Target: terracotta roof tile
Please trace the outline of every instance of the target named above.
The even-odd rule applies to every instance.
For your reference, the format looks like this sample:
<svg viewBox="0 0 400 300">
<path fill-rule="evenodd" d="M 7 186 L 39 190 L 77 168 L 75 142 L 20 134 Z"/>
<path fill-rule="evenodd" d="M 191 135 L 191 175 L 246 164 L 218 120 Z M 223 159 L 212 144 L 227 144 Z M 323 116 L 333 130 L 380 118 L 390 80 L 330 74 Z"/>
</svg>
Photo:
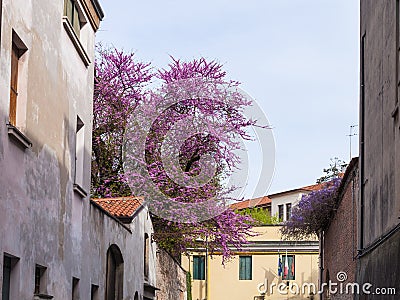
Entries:
<svg viewBox="0 0 400 300">
<path fill-rule="evenodd" d="M 266 196 L 265 196 L 257 198 L 251 199 L 250 199 L 235 203 L 230 206 L 233 210 L 238 210 L 255 207 L 259 207 L 271 203 L 271 199 Z"/>
<path fill-rule="evenodd" d="M 316 191 L 322 189 L 326 183 L 324 183 L 326 182 L 322 183 L 306 186 L 301 188 L 301 189 L 309 191 Z"/>
<path fill-rule="evenodd" d="M 132 217 L 135 212 L 139 209 L 143 202 L 143 198 L 139 197 L 135 197 L 131 196 L 131 197 L 106 198 L 96 199 L 92 199 L 95 203 L 108 212 L 112 215 L 118 218 L 127 218 Z"/>
</svg>

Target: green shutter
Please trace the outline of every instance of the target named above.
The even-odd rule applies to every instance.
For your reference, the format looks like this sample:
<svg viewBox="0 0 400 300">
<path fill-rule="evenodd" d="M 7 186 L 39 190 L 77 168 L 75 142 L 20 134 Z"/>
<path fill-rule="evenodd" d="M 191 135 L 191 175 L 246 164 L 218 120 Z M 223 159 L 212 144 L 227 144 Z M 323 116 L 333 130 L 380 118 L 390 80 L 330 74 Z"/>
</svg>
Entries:
<svg viewBox="0 0 400 300">
<path fill-rule="evenodd" d="M 205 280 L 205 257 L 203 256 L 194 256 L 193 259 L 193 279 L 196 280 Z"/>
<path fill-rule="evenodd" d="M 239 280 L 252 280 L 252 257 L 250 256 L 240 256 L 239 259 Z"/>
</svg>

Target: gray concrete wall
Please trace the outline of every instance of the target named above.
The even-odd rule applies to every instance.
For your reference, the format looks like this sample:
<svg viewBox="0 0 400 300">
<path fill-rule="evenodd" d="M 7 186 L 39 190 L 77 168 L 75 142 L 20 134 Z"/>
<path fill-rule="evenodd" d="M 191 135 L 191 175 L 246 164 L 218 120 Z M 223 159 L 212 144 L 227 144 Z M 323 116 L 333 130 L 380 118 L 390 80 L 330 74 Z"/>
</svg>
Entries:
<svg viewBox="0 0 400 300">
<path fill-rule="evenodd" d="M 364 245 L 366 246 L 397 225 L 400 214 L 400 205 L 398 189 L 395 184 L 399 182 L 398 170 L 400 161 L 399 140 L 399 115 L 391 116 L 398 105 L 397 80 L 398 62 L 396 23 L 396 1 L 389 1 L 361 0 L 361 38 L 365 33 L 365 62 L 364 66 L 365 78 L 365 100 L 363 113 L 365 121 L 362 129 L 365 135 L 364 147 L 365 151 L 361 166 L 364 170 L 364 175 L 361 180 L 364 184 Z"/>
<path fill-rule="evenodd" d="M 361 51 L 364 56 L 364 64 L 361 63 L 361 76 L 364 72 L 365 85 L 361 86 L 360 105 L 361 124 L 360 141 L 360 185 L 361 191 L 359 216 L 360 220 L 359 232 L 361 236 L 357 275 L 359 283 L 371 282 L 375 287 L 397 287 L 397 293 L 400 293 L 400 273 L 399 258 L 400 248 L 399 239 L 400 195 L 399 191 L 400 185 L 400 163 L 399 100 L 398 86 L 399 76 L 399 55 L 398 51 L 399 41 L 399 30 L 398 1 L 384 0 L 380 1 L 370 0 L 361 0 L 361 29 L 360 33 Z M 359 299 L 381 299 L 375 295 L 361 295 Z M 398 296 L 385 296 L 385 299 L 398 299 Z"/>
<path fill-rule="evenodd" d="M 62 23 L 64 0 L 2 0 L 2 10 L 0 52 L 0 271 L 3 270 L 3 255 L 8 254 L 20 258 L 13 270 L 11 299 L 33 299 L 35 263 L 47 267 L 44 292 L 51 295 L 56 299 L 70 299 L 72 291 L 72 277 L 80 278 L 79 289 L 80 299 L 90 299 L 91 283 L 99 286 L 99 299 L 104 299 L 106 253 L 109 246 L 114 243 L 120 248 L 125 261 L 124 299 L 133 299 L 135 291 L 143 295 L 143 239 L 145 230 L 151 235 L 152 229 L 147 212 L 143 210 L 130 226 L 132 234 L 115 220 L 91 205 L 88 197 L 83 198 L 73 190 L 75 167 L 75 139 L 77 114 L 85 124 L 85 140 L 82 188 L 89 193 L 90 187 L 91 140 L 95 32 L 89 21 L 81 30 L 80 41 L 91 62 L 86 67 Z M 33 144 L 32 148 L 24 150 L 8 136 L 7 129 L 9 115 L 12 33 L 13 29 L 29 50 L 19 58 L 19 83 L 17 109 L 17 127 Z M 155 249 L 152 245 L 149 283 L 155 286 Z M 0 284 L 4 275 L 0 272 Z"/>
</svg>

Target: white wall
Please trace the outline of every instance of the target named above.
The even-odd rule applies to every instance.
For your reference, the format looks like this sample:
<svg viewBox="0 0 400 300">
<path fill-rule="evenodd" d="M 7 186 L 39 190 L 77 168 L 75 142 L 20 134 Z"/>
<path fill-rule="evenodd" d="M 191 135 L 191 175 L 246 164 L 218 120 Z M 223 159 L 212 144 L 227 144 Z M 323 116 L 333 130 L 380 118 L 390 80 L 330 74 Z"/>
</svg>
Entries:
<svg viewBox="0 0 400 300">
<path fill-rule="evenodd" d="M 293 208 L 299 201 L 304 193 L 299 191 L 295 191 L 293 192 L 289 192 L 276 195 L 269 196 L 272 201 L 271 208 L 272 214 L 273 216 L 278 215 L 279 209 L 278 211 L 278 206 L 280 205 L 284 205 L 284 219 L 282 220 L 286 221 L 286 205 L 287 203 L 291 203 Z"/>
</svg>

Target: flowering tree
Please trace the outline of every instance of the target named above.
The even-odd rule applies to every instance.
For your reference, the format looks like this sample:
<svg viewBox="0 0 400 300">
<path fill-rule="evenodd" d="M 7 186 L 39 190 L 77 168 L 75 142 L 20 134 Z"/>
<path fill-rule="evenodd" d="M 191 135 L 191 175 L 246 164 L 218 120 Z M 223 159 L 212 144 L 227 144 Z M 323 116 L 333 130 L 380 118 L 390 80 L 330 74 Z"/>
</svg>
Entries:
<svg viewBox="0 0 400 300">
<path fill-rule="evenodd" d="M 134 53 L 125 53 L 116 49 L 112 50 L 99 46 L 97 48 L 97 56 L 95 66 L 95 81 L 94 90 L 93 113 L 92 154 L 92 176 L 91 180 L 92 188 L 92 196 L 97 197 L 126 196 L 130 195 L 130 189 L 124 180 L 123 159 L 123 141 L 125 132 L 127 128 L 127 121 L 146 93 L 144 88 L 151 79 L 153 74 L 152 74 L 148 63 L 137 62 L 134 58 Z"/>
<path fill-rule="evenodd" d="M 239 83 L 227 80 L 221 65 L 203 58 L 187 62 L 173 59 L 168 68 L 157 71 L 156 75 L 162 86 L 154 91 L 147 91 L 143 88 L 153 77 L 148 64 L 135 62 L 134 54 L 127 54 L 119 50 L 100 49 L 96 62 L 96 73 L 94 107 L 92 194 L 99 197 L 131 195 L 144 196 L 152 213 L 156 239 L 160 245 L 177 255 L 192 247 L 207 247 L 211 253 L 221 251 L 225 259 L 230 257 L 232 248 L 240 248 L 252 232 L 253 218 L 235 213 L 225 204 L 235 199 L 232 193 L 237 187 L 224 185 L 228 177 L 237 170 L 241 158 L 234 152 L 242 147 L 238 139 L 252 139 L 245 128 L 256 125 L 256 121 L 246 118 L 243 111 L 251 102 L 238 91 Z"/>
<path fill-rule="evenodd" d="M 285 222 L 284 226 L 282 228 L 282 232 L 286 238 L 301 239 L 314 234 L 316 235 L 328 225 L 336 206 L 336 201 L 337 191 L 341 181 L 341 178 L 337 177 L 330 181 L 323 183 L 323 188 L 319 190 L 311 192 L 310 194 L 304 195 L 297 205 L 292 208 L 291 216 L 289 220 Z"/>
</svg>

